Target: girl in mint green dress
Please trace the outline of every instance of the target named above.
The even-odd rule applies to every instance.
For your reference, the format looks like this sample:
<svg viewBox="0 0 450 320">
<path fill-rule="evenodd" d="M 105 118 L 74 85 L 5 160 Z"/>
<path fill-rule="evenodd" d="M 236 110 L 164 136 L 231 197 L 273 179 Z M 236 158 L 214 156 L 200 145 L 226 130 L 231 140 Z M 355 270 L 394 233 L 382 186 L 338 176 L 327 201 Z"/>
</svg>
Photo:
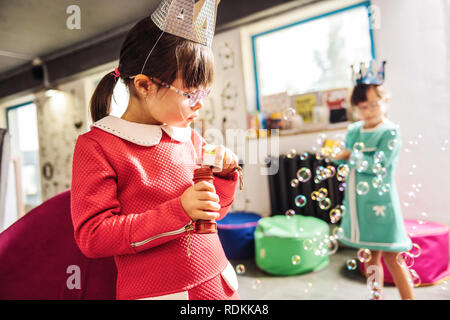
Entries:
<svg viewBox="0 0 450 320">
<path fill-rule="evenodd" d="M 406 232 L 398 194 L 394 178 L 397 159 L 401 144 L 398 129 L 391 121 L 384 119 L 375 128 L 364 129 L 364 121 L 354 123 L 349 126 L 346 141 L 346 148 L 352 152 L 347 163 L 350 170 L 346 181 L 347 187 L 344 200 L 345 213 L 340 222 L 344 232 L 340 241 L 352 247 L 374 250 L 402 252 L 411 250 L 412 243 Z"/>
<path fill-rule="evenodd" d="M 344 200 L 345 210 L 341 220 L 341 227 L 344 233 L 339 239 L 343 244 L 357 248 L 365 248 L 371 250 L 371 259 L 365 263 L 366 272 L 370 266 L 376 266 L 379 278 L 377 290 L 381 292 L 383 281 L 383 269 L 381 263 L 381 256 L 392 275 L 395 283 L 399 289 L 402 299 L 413 299 L 413 292 L 409 283 L 410 277 L 409 271 L 398 263 L 397 256 L 399 252 L 408 251 L 412 248 L 412 243 L 405 229 L 399 198 L 394 178 L 398 156 L 401 145 L 399 130 L 395 124 L 385 118 L 385 106 L 387 100 L 380 85 L 364 84 L 359 83 L 354 88 L 351 100 L 353 106 L 357 108 L 359 116 L 362 121 L 351 124 L 348 128 L 345 144 L 347 149 L 335 158 L 338 164 L 346 164 L 349 169 L 346 181 L 347 185 Z"/>
</svg>

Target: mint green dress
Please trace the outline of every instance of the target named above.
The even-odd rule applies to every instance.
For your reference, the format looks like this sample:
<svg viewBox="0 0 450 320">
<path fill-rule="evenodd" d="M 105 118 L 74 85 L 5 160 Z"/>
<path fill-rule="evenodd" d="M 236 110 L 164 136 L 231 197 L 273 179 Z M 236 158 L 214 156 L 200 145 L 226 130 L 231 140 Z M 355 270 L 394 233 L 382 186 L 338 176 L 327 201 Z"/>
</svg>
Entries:
<svg viewBox="0 0 450 320">
<path fill-rule="evenodd" d="M 345 143 L 347 148 L 353 152 L 348 160 L 335 161 L 339 164 L 347 164 L 350 170 L 346 180 L 346 187 L 344 199 L 345 209 L 341 219 L 341 226 L 343 230 L 340 241 L 348 246 L 373 250 L 400 252 L 411 250 L 412 243 L 405 229 L 400 202 L 395 183 L 394 177 L 397 160 L 401 145 L 399 131 L 395 124 L 388 120 L 384 121 L 374 129 L 364 129 L 362 121 L 349 125 Z M 364 145 L 360 152 L 355 152 L 354 148 L 356 143 L 363 143 Z"/>
</svg>

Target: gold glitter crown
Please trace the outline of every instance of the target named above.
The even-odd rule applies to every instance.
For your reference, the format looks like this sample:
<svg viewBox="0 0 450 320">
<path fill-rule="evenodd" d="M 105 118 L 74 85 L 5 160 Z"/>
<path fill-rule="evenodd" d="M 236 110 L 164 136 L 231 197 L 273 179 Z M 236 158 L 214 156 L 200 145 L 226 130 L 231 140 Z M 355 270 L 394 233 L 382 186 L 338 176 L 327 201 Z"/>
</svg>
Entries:
<svg viewBox="0 0 450 320">
<path fill-rule="evenodd" d="M 162 31 L 211 47 L 213 37 L 215 31 L 217 7 L 221 0 L 162 0 L 159 6 L 151 16 L 153 21 Z"/>
</svg>

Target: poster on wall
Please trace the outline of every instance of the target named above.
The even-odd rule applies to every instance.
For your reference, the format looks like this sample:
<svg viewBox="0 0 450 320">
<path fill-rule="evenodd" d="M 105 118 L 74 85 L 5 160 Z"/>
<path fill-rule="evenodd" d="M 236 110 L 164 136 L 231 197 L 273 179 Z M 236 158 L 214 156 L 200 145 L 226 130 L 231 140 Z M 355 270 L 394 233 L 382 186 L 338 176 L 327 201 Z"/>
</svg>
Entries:
<svg viewBox="0 0 450 320">
<path fill-rule="evenodd" d="M 281 93 L 274 94 L 272 95 L 262 96 L 261 99 L 260 104 L 260 108 L 261 112 L 268 114 L 277 113 L 281 113 L 288 108 L 290 108 L 290 100 L 288 95 L 286 91 Z"/>
<path fill-rule="evenodd" d="M 329 110 L 329 123 L 335 123 L 344 122 L 348 120 L 347 114 L 349 90 L 348 88 L 339 88 L 341 89 L 336 89 L 324 91 L 320 93 L 320 101 L 321 105 L 326 106 Z"/>
<path fill-rule="evenodd" d="M 314 109 L 317 105 L 317 93 L 309 93 L 307 94 L 296 95 L 292 96 L 292 103 L 293 107 L 296 111 L 303 119 L 303 123 L 313 123 L 313 115 Z"/>
</svg>

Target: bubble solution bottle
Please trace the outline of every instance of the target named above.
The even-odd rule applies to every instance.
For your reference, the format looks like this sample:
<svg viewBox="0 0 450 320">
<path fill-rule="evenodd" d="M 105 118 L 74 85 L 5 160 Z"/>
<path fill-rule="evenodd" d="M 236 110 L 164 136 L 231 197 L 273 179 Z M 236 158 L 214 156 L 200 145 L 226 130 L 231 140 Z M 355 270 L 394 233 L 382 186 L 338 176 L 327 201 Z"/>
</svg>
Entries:
<svg viewBox="0 0 450 320">
<path fill-rule="evenodd" d="M 213 220 L 197 220 L 195 223 L 194 233 L 199 234 L 204 234 L 217 233 L 217 223 Z M 194 176 L 193 180 L 195 184 L 202 181 L 206 181 L 212 183 L 213 183 L 214 179 L 213 171 L 211 166 L 202 166 L 202 167 L 194 171 Z"/>
<path fill-rule="evenodd" d="M 195 170 L 193 180 L 195 184 L 202 181 L 206 181 L 213 184 L 214 178 L 214 171 L 222 172 L 223 165 L 222 161 L 218 161 L 214 150 L 207 151 L 205 150 L 202 158 L 201 167 Z M 197 234 L 206 234 L 217 233 L 217 224 L 215 220 L 197 220 L 194 225 L 194 229 L 193 232 Z M 239 165 L 236 169 L 239 173 L 240 186 L 240 190 L 243 190 L 242 169 Z"/>
</svg>

